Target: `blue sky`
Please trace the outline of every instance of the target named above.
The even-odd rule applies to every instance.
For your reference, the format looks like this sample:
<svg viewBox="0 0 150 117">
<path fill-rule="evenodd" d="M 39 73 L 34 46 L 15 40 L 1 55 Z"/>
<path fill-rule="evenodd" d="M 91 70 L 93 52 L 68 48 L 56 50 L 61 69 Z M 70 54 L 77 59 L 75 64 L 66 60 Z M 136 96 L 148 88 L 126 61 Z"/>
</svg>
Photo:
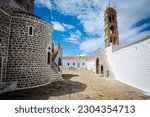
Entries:
<svg viewBox="0 0 150 117">
<path fill-rule="evenodd" d="M 63 47 L 63 55 L 65 56 L 88 55 L 94 55 L 94 51 L 99 48 L 103 48 L 104 46 L 104 31 L 103 27 L 104 23 L 103 19 L 104 11 L 108 5 L 109 4 L 109 0 L 35 0 L 34 13 L 35 15 L 39 16 L 51 24 L 55 30 L 54 31 L 52 35 L 53 40 L 57 43 L 61 43 Z M 118 24 L 120 41 L 122 45 L 129 43 L 150 34 L 150 0 L 115 0 L 111 0 L 111 6 L 116 7 L 117 13 Z"/>
</svg>

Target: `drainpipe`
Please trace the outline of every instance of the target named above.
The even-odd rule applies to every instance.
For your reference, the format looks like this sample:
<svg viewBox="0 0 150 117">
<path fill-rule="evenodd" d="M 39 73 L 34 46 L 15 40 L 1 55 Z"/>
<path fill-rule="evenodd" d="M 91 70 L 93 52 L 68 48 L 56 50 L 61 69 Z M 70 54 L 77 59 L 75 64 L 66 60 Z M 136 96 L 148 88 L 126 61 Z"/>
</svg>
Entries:
<svg viewBox="0 0 150 117">
<path fill-rule="evenodd" d="M 1 74 L 0 83 L 2 83 L 3 75 L 3 67 L 4 57 L 2 57 L 2 59 L 1 63 L 2 61 L 1 66 L 2 64 L 1 69 Z"/>
</svg>

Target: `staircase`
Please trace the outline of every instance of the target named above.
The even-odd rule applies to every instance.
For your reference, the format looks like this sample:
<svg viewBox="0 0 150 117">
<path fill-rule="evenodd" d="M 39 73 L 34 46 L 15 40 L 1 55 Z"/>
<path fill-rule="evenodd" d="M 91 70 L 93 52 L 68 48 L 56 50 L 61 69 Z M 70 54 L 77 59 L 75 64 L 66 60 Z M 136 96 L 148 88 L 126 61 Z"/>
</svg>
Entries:
<svg viewBox="0 0 150 117">
<path fill-rule="evenodd" d="M 59 72 L 57 74 L 56 72 L 52 67 L 51 69 L 51 80 L 54 81 L 62 81 L 63 79 L 63 78 Z"/>
<path fill-rule="evenodd" d="M 51 80 L 54 81 L 59 81 L 63 80 L 63 77 L 61 75 L 61 71 L 59 70 L 61 70 L 59 66 L 55 63 L 55 60 L 58 54 L 58 50 L 57 52 L 53 53 L 52 59 L 51 70 Z"/>
</svg>

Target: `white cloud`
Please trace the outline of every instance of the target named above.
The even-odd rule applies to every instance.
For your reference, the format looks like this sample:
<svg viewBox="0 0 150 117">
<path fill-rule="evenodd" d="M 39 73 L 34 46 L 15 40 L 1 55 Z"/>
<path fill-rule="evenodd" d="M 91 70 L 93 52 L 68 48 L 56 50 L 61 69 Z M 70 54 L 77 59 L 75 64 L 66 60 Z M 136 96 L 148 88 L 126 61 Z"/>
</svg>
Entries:
<svg viewBox="0 0 150 117">
<path fill-rule="evenodd" d="M 65 40 L 63 41 L 68 42 L 76 44 L 79 44 L 81 36 L 82 36 L 81 32 L 78 30 L 74 32 L 72 32 L 70 33 L 70 37 L 66 38 L 63 39 Z"/>
<path fill-rule="evenodd" d="M 82 54 L 76 55 L 79 56 L 88 56 L 90 55 L 84 53 Z"/>
<path fill-rule="evenodd" d="M 92 35 L 96 34 L 101 36 L 104 35 L 104 21 L 103 14 L 104 16 L 104 11 L 108 5 L 108 1 L 106 0 L 57 0 L 56 2 L 55 0 L 56 7 L 63 13 L 67 15 L 69 15 L 76 16 L 80 21 L 84 28 L 85 29 L 83 30 Z M 118 22 L 119 32 L 120 41 L 124 43 L 126 42 L 127 43 L 130 41 L 132 41 L 137 38 L 143 36 L 147 35 L 145 34 L 150 34 L 150 31 L 140 33 L 138 32 L 144 28 L 143 26 L 136 28 L 131 29 L 131 26 L 135 23 L 139 21 L 148 17 L 149 17 L 150 7 L 149 8 L 150 0 L 133 0 L 135 1 L 130 0 L 126 0 L 122 1 L 118 0 L 113 0 L 111 4 L 111 6 L 115 5 L 117 9 Z"/>
<path fill-rule="evenodd" d="M 67 29 L 71 29 L 76 28 L 72 25 L 71 25 L 63 23 L 62 25 Z"/>
<path fill-rule="evenodd" d="M 88 39 L 80 44 L 80 50 L 84 51 L 86 53 L 92 52 L 97 50 L 98 48 L 102 48 L 103 46 L 104 41 L 103 40 L 99 38 L 94 38 L 96 39 Z"/>
<path fill-rule="evenodd" d="M 72 33 L 71 32 L 70 37 L 64 39 L 65 41 L 78 44 L 80 45 L 80 49 L 87 52 L 90 50 L 95 50 L 94 48 L 101 47 L 99 46 L 104 45 L 104 19 L 103 14 L 104 16 L 104 11 L 108 5 L 108 0 L 54 0 L 55 7 L 53 7 L 55 10 L 59 10 L 62 14 L 69 15 L 77 17 L 77 18 L 83 26 L 85 32 L 86 32 L 90 35 L 95 35 L 95 34 L 100 36 L 103 37 L 100 42 L 101 43 L 98 43 L 98 39 L 90 39 L 83 41 L 80 40 L 81 36 L 78 34 Z M 117 10 L 117 15 L 119 32 L 120 42 L 124 44 L 129 43 L 129 42 L 139 38 L 148 34 L 150 34 L 150 31 L 138 33 L 143 29 L 150 25 L 149 24 L 145 24 L 145 25 L 139 27 L 131 28 L 132 25 L 141 20 L 150 17 L 149 12 L 150 14 L 150 9 L 149 4 L 150 6 L 150 0 L 122 0 L 124 1 L 118 0 L 114 0 L 111 2 L 111 6 L 115 5 Z M 35 0 L 35 4 L 36 2 L 40 5 L 46 7 L 50 9 L 52 8 L 52 6 L 50 0 Z M 67 29 L 71 29 L 75 28 L 71 25 L 67 24 L 58 24 L 53 28 L 58 29 L 62 30 L 60 31 L 64 31 Z M 91 43 L 91 41 L 93 43 L 93 47 Z M 88 50 L 85 48 L 90 49 Z M 91 49 L 88 48 L 93 48 Z"/>
<path fill-rule="evenodd" d="M 35 0 L 35 5 L 38 7 L 45 7 L 49 9 L 53 8 L 52 7 L 51 1 L 49 0 Z"/>
<path fill-rule="evenodd" d="M 55 30 L 64 32 L 65 30 L 64 26 L 58 22 L 56 22 L 52 21 L 52 23 L 51 21 L 52 25 Z"/>
</svg>

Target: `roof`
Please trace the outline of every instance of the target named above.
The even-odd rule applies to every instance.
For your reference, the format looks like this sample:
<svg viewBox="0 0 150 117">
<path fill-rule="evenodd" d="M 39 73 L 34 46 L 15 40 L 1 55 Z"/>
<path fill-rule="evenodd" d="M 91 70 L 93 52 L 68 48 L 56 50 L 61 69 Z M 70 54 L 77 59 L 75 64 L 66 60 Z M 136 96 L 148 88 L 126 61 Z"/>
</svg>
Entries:
<svg viewBox="0 0 150 117">
<path fill-rule="evenodd" d="M 93 56 L 65 56 L 64 55 L 63 60 L 90 60 L 94 58 Z"/>
<path fill-rule="evenodd" d="M 107 7 L 105 11 L 106 12 L 116 12 L 116 10 L 112 7 Z"/>
<path fill-rule="evenodd" d="M 0 8 L 8 12 L 28 12 L 28 11 L 14 0 L 3 0 L 1 1 L 0 2 Z"/>
</svg>

